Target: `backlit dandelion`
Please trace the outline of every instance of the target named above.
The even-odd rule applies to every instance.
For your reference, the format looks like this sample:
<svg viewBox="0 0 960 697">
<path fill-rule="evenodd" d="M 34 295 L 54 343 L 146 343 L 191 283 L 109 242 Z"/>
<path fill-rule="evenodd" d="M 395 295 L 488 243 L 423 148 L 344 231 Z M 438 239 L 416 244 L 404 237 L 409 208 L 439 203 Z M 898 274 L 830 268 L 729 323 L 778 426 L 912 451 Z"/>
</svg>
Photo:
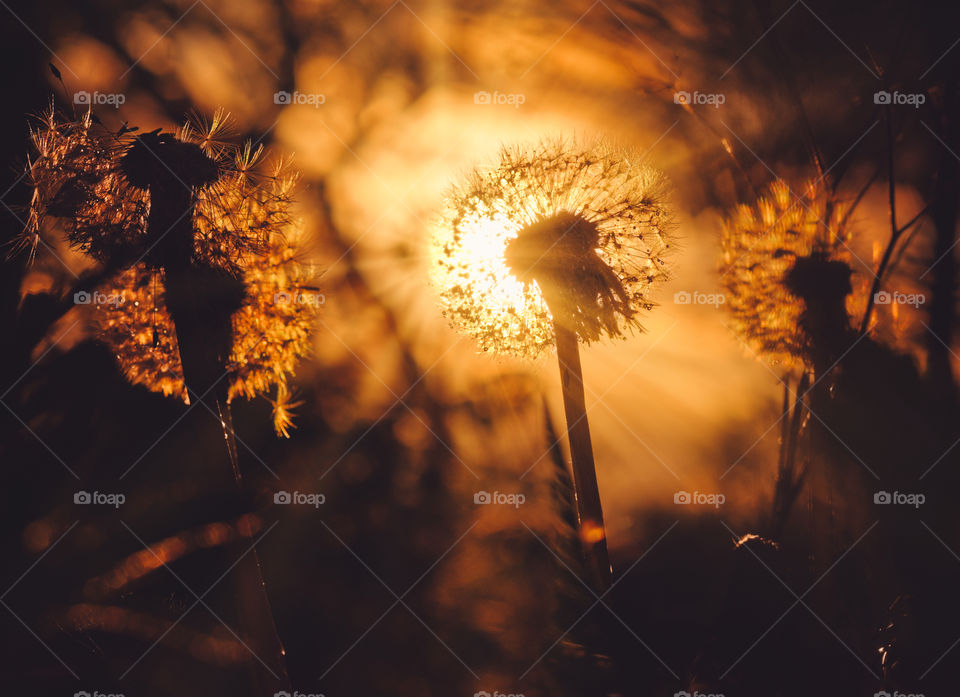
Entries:
<svg viewBox="0 0 960 697">
<path fill-rule="evenodd" d="M 631 155 L 605 146 L 587 146 L 547 140 L 535 146 L 504 148 L 495 167 L 476 171 L 450 193 L 434 242 L 432 270 L 446 317 L 455 325 L 474 337 L 483 350 L 534 357 L 555 342 L 554 321 L 577 334 L 585 344 L 605 336 L 618 337 L 638 326 L 639 313 L 652 307 L 650 296 L 655 283 L 666 277 L 664 255 L 669 248 L 668 219 L 664 203 L 665 179 Z"/>
<path fill-rule="evenodd" d="M 580 528 L 595 586 L 608 587 L 611 573 L 584 399 L 578 342 L 590 343 L 604 337 L 620 337 L 638 327 L 639 314 L 652 307 L 651 290 L 668 273 L 664 257 L 671 246 L 663 176 L 628 153 L 602 145 L 585 145 L 557 140 L 504 149 L 495 167 L 475 171 L 451 193 L 434 240 L 432 269 L 444 311 L 451 323 L 474 337 L 483 350 L 534 357 L 553 344 L 557 348 L 576 490 Z"/>
<path fill-rule="evenodd" d="M 227 120 L 221 111 L 207 125 L 188 124 L 176 133 L 157 131 L 138 135 L 125 125 L 116 134 L 101 127 L 90 111 L 75 120 L 62 119 L 51 109 L 31 136 L 36 150 L 27 173 L 34 188 L 23 244 L 34 253 L 43 235 L 64 232 L 71 245 L 96 260 L 103 269 L 94 287 L 80 289 L 77 294 L 130 382 L 204 406 L 219 422 L 235 483 L 244 488 L 229 401 L 238 394 L 248 398 L 274 390 L 274 426 L 279 435 L 287 436 L 292 425 L 292 403 L 287 382 L 298 359 L 307 353 L 312 319 L 323 298 L 308 285 L 299 258 L 301 225 L 292 212 L 292 194 L 297 177 L 282 161 L 270 170 L 263 163 L 263 148 L 247 145 L 237 148 L 222 140 Z M 276 671 L 267 668 L 277 683 L 287 687 L 283 647 L 276 630 L 255 549 L 239 569 L 250 626 L 244 645 L 251 643 L 272 656 Z"/>
<path fill-rule="evenodd" d="M 35 153 L 28 163 L 28 178 L 33 187 L 26 228 L 20 242 L 20 247 L 28 247 L 32 259 L 49 218 L 56 219 L 63 227 L 72 246 L 100 261 L 129 256 L 142 240 L 149 210 L 149 197 L 145 192 L 131 185 L 121 171 L 120 156 L 130 141 L 130 131 L 124 130 L 117 134 L 110 134 L 97 127 L 89 110 L 75 120 L 64 119 L 51 107 L 30 131 Z"/>
<path fill-rule="evenodd" d="M 815 295 L 827 293 L 837 297 L 817 302 L 824 305 L 834 302 L 853 316 L 862 301 L 862 293 L 852 293 L 848 250 L 846 244 L 849 240 L 849 209 L 821 183 L 814 182 L 807 186 L 798 200 L 784 181 L 777 179 L 754 205 L 739 205 L 724 222 L 722 233 L 721 281 L 727 292 L 727 304 L 732 316 L 732 327 L 755 353 L 789 373 L 812 368 L 810 322 L 813 315 L 807 312 L 805 297 L 813 300 Z"/>
<path fill-rule="evenodd" d="M 234 341 L 227 368 L 230 399 L 239 396 L 250 399 L 262 394 L 275 393 L 269 400 L 273 406 L 274 424 L 278 434 L 287 436 L 292 425 L 292 409 L 299 404 L 291 402 L 288 382 L 299 359 L 309 353 L 315 313 L 325 298 L 308 284 L 301 265 L 296 262 L 300 228 L 291 228 L 282 236 L 276 235 L 260 255 L 251 255 L 244 265 L 244 279 L 247 290 L 242 305 L 233 316 Z M 111 348 L 124 374 L 131 383 L 143 385 L 151 390 L 189 401 L 174 324 L 164 302 L 163 272 L 139 265 L 120 273 L 114 280 L 103 285 L 103 294 L 124 299 L 121 305 L 91 305 L 100 337 Z"/>
<path fill-rule="evenodd" d="M 309 352 L 312 320 L 323 298 L 310 284 L 302 258 L 304 232 L 292 209 L 297 174 L 283 161 L 267 167 L 262 147 L 235 146 L 223 139 L 228 119 L 219 111 L 209 123 L 188 123 L 175 134 L 155 132 L 133 137 L 134 128 L 112 133 L 97 125 L 89 111 L 76 120 L 62 119 L 51 109 L 31 135 L 37 154 L 30 163 L 29 176 L 34 188 L 23 244 L 34 249 L 42 236 L 62 227 L 72 245 L 114 272 L 96 289 L 119 302 L 88 305 L 101 339 L 110 346 L 124 374 L 133 383 L 190 401 L 190 391 L 200 396 L 215 385 L 217 398 L 251 397 L 272 392 L 276 431 L 286 436 L 291 424 L 288 381 L 298 360 Z M 185 377 L 184 362 L 192 366 Z"/>
</svg>

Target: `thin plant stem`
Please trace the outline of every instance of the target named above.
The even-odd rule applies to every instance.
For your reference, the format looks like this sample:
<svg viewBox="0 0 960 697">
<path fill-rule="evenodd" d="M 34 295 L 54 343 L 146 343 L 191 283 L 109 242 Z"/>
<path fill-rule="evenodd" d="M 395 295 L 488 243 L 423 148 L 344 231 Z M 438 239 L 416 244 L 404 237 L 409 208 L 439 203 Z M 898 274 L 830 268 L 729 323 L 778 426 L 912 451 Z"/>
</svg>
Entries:
<svg viewBox="0 0 960 697">
<path fill-rule="evenodd" d="M 785 377 L 781 413 L 781 438 L 778 459 L 778 473 L 775 485 L 772 521 L 770 536 L 775 541 L 782 537 L 791 512 L 806 478 L 809 462 L 804 462 L 798 472 L 797 458 L 800 442 L 806 431 L 808 407 L 805 402 L 814 376 L 809 372 L 804 372 L 800 379 L 795 393 L 791 390 L 789 376 Z"/>
<path fill-rule="evenodd" d="M 292 694 L 290 681 L 286 666 L 285 651 L 276 624 L 265 582 L 259 552 L 253 544 L 255 530 L 248 528 L 239 530 L 241 536 L 234 547 L 239 557 L 231 574 L 234 596 L 239 613 L 237 629 L 248 655 L 246 665 L 253 694 L 279 694 L 285 692 Z M 222 436 L 236 489 L 242 496 L 246 490 L 246 485 L 240 468 L 232 412 L 224 389 L 215 394 L 199 394 L 188 388 L 191 399 L 202 402 L 202 408 L 195 409 L 197 422 L 205 424 L 202 437 L 209 439 Z M 215 431 L 207 426 L 211 414 L 217 417 L 218 425 Z M 209 392 L 218 391 L 212 387 Z"/>
<path fill-rule="evenodd" d="M 584 388 L 577 336 L 575 332 L 562 326 L 555 320 L 554 325 L 564 407 L 574 478 L 581 542 L 584 548 L 591 582 L 600 593 L 610 588 L 612 573 L 607 549 L 606 536 L 585 402 Z"/>
<path fill-rule="evenodd" d="M 264 580 L 261 561 L 257 549 L 253 548 L 239 561 L 235 585 L 240 605 L 247 614 L 245 621 L 248 631 L 273 665 L 263 664 L 263 670 L 253 662 L 259 657 L 251 657 L 250 667 L 257 693 L 281 693 L 290 689 L 291 685 L 286 667 L 284 647 L 278 631 Z M 216 404 L 237 489 L 242 493 L 245 488 L 237 454 L 236 439 L 229 402 L 217 400 Z M 252 542 L 252 531 L 248 531 L 244 539 Z"/>
<path fill-rule="evenodd" d="M 891 111 L 888 105 L 886 109 L 887 140 L 888 190 L 888 201 L 891 232 L 891 236 L 875 275 L 867 301 L 867 305 L 860 328 L 860 334 L 868 332 L 876 294 L 878 293 L 892 255 L 900 236 L 906 228 L 898 228 L 896 221 L 896 190 L 894 160 L 894 140 Z"/>
<path fill-rule="evenodd" d="M 232 340 L 229 317 L 235 308 L 231 301 L 232 279 L 211 278 L 203 273 L 203 268 L 190 262 L 196 234 L 189 210 L 196 204 L 193 190 L 186 193 L 176 190 L 176 196 L 152 185 L 150 229 L 167 231 L 161 238 L 166 287 L 166 301 L 177 336 L 184 381 L 187 391 L 217 417 L 232 475 L 238 491 L 243 494 L 245 486 L 239 465 L 236 440 L 225 378 L 226 359 Z M 232 574 L 245 643 L 252 654 L 247 663 L 255 694 L 271 694 L 289 691 L 290 683 L 285 664 L 285 652 L 277 630 L 257 550 L 248 548 L 242 543 L 237 546 L 243 555 Z M 252 542 L 252 531 L 248 531 L 242 542 Z M 198 418 L 207 419 L 202 408 L 197 411 Z"/>
</svg>

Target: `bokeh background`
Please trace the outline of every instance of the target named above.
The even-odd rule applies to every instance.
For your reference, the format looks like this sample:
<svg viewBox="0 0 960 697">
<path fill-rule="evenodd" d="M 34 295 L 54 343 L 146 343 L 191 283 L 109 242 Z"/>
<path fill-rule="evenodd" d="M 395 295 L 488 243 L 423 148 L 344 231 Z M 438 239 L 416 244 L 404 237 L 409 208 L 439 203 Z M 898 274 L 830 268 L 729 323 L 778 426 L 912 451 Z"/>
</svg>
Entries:
<svg viewBox="0 0 960 697">
<path fill-rule="evenodd" d="M 851 250 L 855 275 L 870 280 L 888 238 L 887 128 L 873 94 L 881 88 L 920 92 L 957 81 L 956 10 L 907 3 L 587 2 L 335 2 L 288 0 L 69 3 L 56 1 L 0 7 L 5 70 L 3 228 L 7 240 L 22 230 L 29 120 L 54 100 L 69 113 L 73 91 L 124 94 L 123 106 L 94 109 L 104 126 L 174 129 L 190 112 L 230 111 L 237 140 L 251 139 L 292 157 L 303 177 L 298 198 L 325 303 L 317 321 L 314 355 L 298 370 L 298 426 L 289 440 L 273 436 L 267 402 L 234 403 L 241 459 L 251 492 L 236 496 L 230 476 L 182 404 L 128 385 L 77 312 L 54 316 L 41 298 L 65 293 L 90 262 L 64 245 L 6 261 L 3 276 L 3 491 L 5 684 L 52 695 L 86 690 L 137 695 L 251 694 L 250 656 L 228 628 L 238 621 L 228 581 L 215 585 L 244 548 L 234 539 L 252 522 L 294 689 L 329 695 L 585 694 L 670 694 L 693 687 L 726 635 L 716 626 L 760 616 L 716 672 L 742 693 L 791 694 L 817 686 L 827 694 L 872 694 L 884 685 L 878 651 L 885 615 L 874 608 L 851 630 L 840 590 L 824 583 L 816 614 L 798 605 L 770 636 L 764 633 L 796 600 L 761 564 L 743 572 L 733 542 L 768 525 L 775 487 L 782 388 L 777 368 L 757 359 L 733 332 L 723 306 L 678 303 L 676 293 L 719 293 L 719 237 L 723 215 L 777 177 L 797 185 L 818 175 L 812 147 L 851 199 L 861 192 Z M 672 274 L 636 337 L 583 350 L 587 398 L 617 586 L 603 605 L 578 580 L 562 477 L 565 445 L 552 446 L 563 419 L 554 359 L 531 362 L 486 355 L 445 324 L 429 281 L 428 241 L 446 190 L 474 166 L 491 162 L 502 145 L 555 136 L 603 136 L 639 152 L 669 177 L 679 245 L 671 258 Z M 896 110 L 897 206 L 901 222 L 922 212 L 946 160 L 957 157 L 957 121 L 928 106 Z M 926 312 L 879 307 L 873 337 L 927 369 L 932 364 L 960 367 L 952 325 L 934 332 Z M 922 216 L 887 288 L 924 293 L 938 243 L 933 222 Z M 832 530 L 858 526 L 860 504 L 810 489 L 800 502 L 827 501 Z M 768 605 L 729 598 L 744 573 L 764 576 L 782 596 Z M 944 579 L 957 572 L 955 519 L 935 529 Z M 128 501 L 118 510 L 76 507 L 74 491 L 124 492 Z M 324 493 L 322 508 L 270 506 L 276 490 Z M 677 491 L 723 493 L 722 509 L 675 505 Z M 476 506 L 475 491 L 524 493 L 522 507 Z M 144 545 L 164 542 L 172 572 L 143 556 Z M 723 96 L 721 105 L 676 103 L 679 91 Z M 809 583 L 788 584 L 800 595 L 836 556 L 808 564 Z M 951 656 L 924 679 L 949 682 Z M 276 103 L 280 90 L 314 103 Z M 955 450 L 937 468 L 955 468 Z"/>
</svg>

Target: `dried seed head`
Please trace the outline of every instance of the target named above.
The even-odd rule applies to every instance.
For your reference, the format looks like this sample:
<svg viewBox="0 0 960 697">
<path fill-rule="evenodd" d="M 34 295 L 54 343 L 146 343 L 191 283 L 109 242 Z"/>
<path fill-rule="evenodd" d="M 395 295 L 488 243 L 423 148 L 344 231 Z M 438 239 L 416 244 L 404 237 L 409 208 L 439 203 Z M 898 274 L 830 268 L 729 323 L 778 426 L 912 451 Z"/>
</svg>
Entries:
<svg viewBox="0 0 960 697">
<path fill-rule="evenodd" d="M 212 183 L 220 176 L 216 161 L 209 157 L 198 145 L 180 140 L 172 133 L 162 133 L 158 130 L 137 137 L 121 159 L 121 168 L 128 181 L 134 186 L 145 189 L 155 187 L 178 192 Z"/>
<path fill-rule="evenodd" d="M 63 119 L 51 108 L 30 132 L 35 151 L 28 170 L 28 181 L 34 187 L 22 246 L 29 246 L 32 253 L 54 219 L 62 225 L 72 246 L 100 261 L 115 259 L 129 254 L 142 243 L 149 209 L 149 195 L 145 190 L 132 185 L 122 171 L 121 156 L 130 142 L 130 135 L 116 137 L 93 123 L 90 111 L 76 120 Z"/>
<path fill-rule="evenodd" d="M 35 246 L 50 218 L 62 225 L 72 246 L 100 261 L 141 260 L 159 267 L 154 242 L 148 234 L 152 186 L 167 192 L 192 196 L 192 225 L 195 231 L 191 262 L 237 273 L 247 253 L 261 253 L 269 243 L 269 237 L 291 225 L 291 196 L 298 175 L 281 160 L 272 169 L 263 167 L 263 148 L 246 145 L 239 148 L 219 142 L 230 120 L 220 111 L 208 127 L 186 124 L 176 135 L 157 131 L 138 136 L 125 129 L 118 136 L 93 123 L 90 112 L 73 121 L 49 110 L 31 134 L 35 152 L 27 174 L 34 190 L 22 245 Z"/>
<path fill-rule="evenodd" d="M 312 331 L 319 303 L 310 301 L 317 295 L 297 258 L 301 233 L 298 227 L 272 237 L 264 254 L 250 255 L 243 264 L 243 277 L 246 293 L 240 307 L 233 315 L 233 345 L 228 364 L 229 398 L 241 396 L 249 399 L 276 390 L 279 398 L 273 400 L 275 425 L 279 434 L 287 436 L 290 425 L 289 381 L 299 360 L 310 353 Z M 110 347 L 127 379 L 157 392 L 188 400 L 174 324 L 165 304 L 164 273 L 141 264 L 124 272 L 102 288 L 105 295 L 124 299 L 120 304 L 92 306 L 101 339 Z"/>
<path fill-rule="evenodd" d="M 667 276 L 664 256 L 671 245 L 664 177 L 627 154 L 602 145 L 586 145 L 561 141 L 544 141 L 534 146 L 503 149 L 496 167 L 472 172 L 466 183 L 453 189 L 434 238 L 432 270 L 446 317 L 477 339 L 482 349 L 533 357 L 554 343 L 553 319 L 577 333 L 585 343 L 605 336 L 618 337 L 636 327 L 639 313 L 652 307 L 650 296 L 653 285 Z"/>
<path fill-rule="evenodd" d="M 754 205 L 739 205 L 724 222 L 722 233 L 721 281 L 726 290 L 734 329 L 752 351 L 788 372 L 812 367 L 807 302 L 816 310 L 832 306 L 851 313 L 863 302 L 862 282 L 855 278 L 851 281 L 850 255 L 846 246 L 849 239 L 848 208 L 821 182 L 810 183 L 797 198 L 783 180 L 776 180 Z"/>
<path fill-rule="evenodd" d="M 177 135 L 155 132 L 133 138 L 126 129 L 117 135 L 96 127 L 88 113 L 75 122 L 63 119 L 51 111 L 32 134 L 37 153 L 28 171 L 34 190 L 27 232 L 28 238 L 37 237 L 57 223 L 64 227 L 73 245 L 101 261 L 125 269 L 97 290 L 117 302 L 87 305 L 86 310 L 94 315 L 101 339 L 111 347 L 127 379 L 155 391 L 187 399 L 175 326 L 168 310 L 166 292 L 167 256 L 149 252 L 158 246 L 151 227 L 151 205 L 186 195 L 187 202 L 170 212 L 176 217 L 188 212 L 186 255 L 176 273 L 198 273 L 194 287 L 203 288 L 202 274 L 221 272 L 237 281 L 237 297 L 228 304 L 233 337 L 227 367 L 230 399 L 238 395 L 249 398 L 276 390 L 275 425 L 280 434 L 287 435 L 291 419 L 288 381 L 298 360 L 310 352 L 312 324 L 320 303 L 302 262 L 303 226 L 292 210 L 296 173 L 281 161 L 273 169 L 262 166 L 263 148 L 230 147 L 218 142 L 227 120 L 221 112 L 207 129 L 187 125 Z"/>
</svg>

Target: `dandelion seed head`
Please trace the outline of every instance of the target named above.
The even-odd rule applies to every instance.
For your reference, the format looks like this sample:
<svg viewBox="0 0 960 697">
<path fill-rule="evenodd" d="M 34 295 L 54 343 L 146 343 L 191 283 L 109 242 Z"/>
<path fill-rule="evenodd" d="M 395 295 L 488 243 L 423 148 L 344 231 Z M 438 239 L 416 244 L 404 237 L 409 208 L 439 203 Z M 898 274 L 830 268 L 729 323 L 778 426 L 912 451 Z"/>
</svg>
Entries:
<svg viewBox="0 0 960 697">
<path fill-rule="evenodd" d="M 804 299 L 807 267 L 817 264 L 816 283 L 830 283 L 840 298 L 847 296 L 847 309 L 852 313 L 862 302 L 861 283 L 850 285 L 848 207 L 821 182 L 811 182 L 795 197 L 786 181 L 776 180 L 753 205 L 739 205 L 724 221 L 721 238 L 722 256 L 720 271 L 734 330 L 757 355 L 789 372 L 810 369 L 808 338 L 803 327 Z"/>
<path fill-rule="evenodd" d="M 554 321 L 576 332 L 586 344 L 604 337 L 620 337 L 639 326 L 638 315 L 653 306 L 650 296 L 655 284 L 667 277 L 666 255 L 670 247 L 670 220 L 664 199 L 666 187 L 664 177 L 628 154 L 602 144 L 545 140 L 536 145 L 505 148 L 493 168 L 475 170 L 449 194 L 433 238 L 431 265 L 433 283 L 438 287 L 443 310 L 450 323 L 474 337 L 482 350 L 533 357 L 554 344 Z"/>
<path fill-rule="evenodd" d="M 132 185 L 122 171 L 120 155 L 130 143 L 130 138 L 115 137 L 94 123 L 89 110 L 76 120 L 62 119 L 51 107 L 30 131 L 35 153 L 30 162 L 27 179 L 33 188 L 25 233 L 25 243 L 34 249 L 47 225 L 59 221 L 73 247 L 101 261 L 116 257 L 139 244 L 142 239 L 149 211 L 149 196 L 145 191 Z"/>
<path fill-rule="evenodd" d="M 312 332 L 318 305 L 308 300 L 316 296 L 306 269 L 298 260 L 303 244 L 303 230 L 297 224 L 272 233 L 260 254 L 249 253 L 241 261 L 246 292 L 241 306 L 233 315 L 233 347 L 227 367 L 228 395 L 231 400 L 238 396 L 248 399 L 276 390 L 277 398 L 272 401 L 277 434 L 288 436 L 292 415 L 288 383 L 299 361 L 310 353 Z M 131 383 L 142 385 L 148 389 L 188 401 L 174 324 L 164 302 L 163 272 L 140 263 L 104 285 L 102 292 L 124 298 L 119 306 L 94 306 L 99 338 L 111 348 L 123 373 Z"/>
<path fill-rule="evenodd" d="M 271 167 L 265 163 L 265 148 L 246 143 L 238 147 L 223 140 L 230 128 L 228 115 L 219 110 L 208 124 L 196 116 L 175 133 L 114 134 L 93 122 L 89 110 L 76 120 L 68 119 L 49 109 L 30 133 L 35 152 L 27 174 L 34 189 L 22 245 L 36 246 L 43 227 L 51 218 L 64 227 L 72 247 L 100 261 L 140 260 L 158 267 L 156 241 L 147 236 L 150 207 L 149 186 L 159 183 L 175 191 L 196 196 L 191 212 L 196 232 L 193 263 L 217 267 L 232 273 L 239 272 L 246 253 L 263 253 L 272 233 L 291 224 L 290 204 L 298 176 L 286 162 L 280 160 Z"/>
<path fill-rule="evenodd" d="M 236 149 L 236 145 L 232 137 L 235 127 L 228 113 L 223 108 L 218 108 L 209 120 L 203 115 L 199 113 L 192 114 L 177 132 L 177 138 L 182 141 L 197 144 L 205 154 L 215 160 L 219 160 L 227 156 Z"/>
<path fill-rule="evenodd" d="M 206 125 L 187 124 L 176 134 L 150 133 L 137 137 L 120 137 L 94 125 L 89 112 L 74 122 L 49 111 L 32 134 L 36 152 L 28 172 L 34 188 L 27 234 L 39 236 L 46 225 L 62 224 L 73 246 L 106 264 L 122 268 L 98 290 L 123 302 L 84 306 L 92 316 L 99 338 L 109 346 L 129 382 L 188 401 L 175 326 L 165 304 L 164 265 L 151 256 L 149 246 L 150 186 L 186 187 L 192 218 L 192 264 L 199 268 L 220 268 L 241 281 L 245 295 L 232 317 L 233 341 L 227 367 L 228 396 L 249 398 L 275 391 L 274 420 L 278 434 L 289 435 L 293 405 L 288 384 L 298 361 L 309 353 L 318 295 L 303 262 L 304 229 L 292 206 L 297 174 L 285 161 L 267 164 L 263 148 L 248 144 L 235 148 L 221 141 L 229 120 L 221 111 Z"/>
</svg>

